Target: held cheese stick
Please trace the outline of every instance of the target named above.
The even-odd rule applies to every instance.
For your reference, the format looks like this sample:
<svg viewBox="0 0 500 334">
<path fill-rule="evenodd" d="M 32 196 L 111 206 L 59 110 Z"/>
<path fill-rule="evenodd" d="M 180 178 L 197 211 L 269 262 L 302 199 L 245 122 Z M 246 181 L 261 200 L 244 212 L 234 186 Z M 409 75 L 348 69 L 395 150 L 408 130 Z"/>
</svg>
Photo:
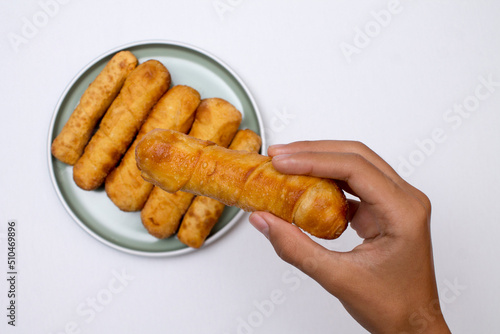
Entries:
<svg viewBox="0 0 500 334">
<path fill-rule="evenodd" d="M 133 143 L 128 149 L 120 163 L 107 177 L 105 181 L 105 189 L 108 196 L 122 211 L 138 211 L 142 209 L 147 199 L 153 188 L 153 185 L 142 178 L 136 164 L 135 157 L 135 147 L 140 139 L 148 132 L 156 128 L 169 129 L 185 133 L 190 129 L 194 119 L 195 111 L 200 102 L 200 94 L 194 89 L 189 86 L 178 85 L 171 88 L 155 105 L 145 121 Z"/>
<path fill-rule="evenodd" d="M 201 247 L 222 214 L 225 205 L 217 200 L 204 196 L 196 196 L 184 216 L 177 234 L 178 239 L 189 247 L 197 248 Z M 238 131 L 228 149 L 239 150 L 257 153 L 260 149 L 262 141 L 260 137 L 256 133 L 249 129 Z"/>
<path fill-rule="evenodd" d="M 129 146 L 150 110 L 168 88 L 170 84 L 170 75 L 167 69 L 159 62 L 155 60 L 149 60 L 133 70 L 126 80 L 120 92 L 106 113 L 101 122 L 98 130 L 91 139 L 84 152 L 73 168 L 73 177 L 76 184 L 84 190 L 92 190 L 101 186 L 108 173 L 113 169 Z"/>
<path fill-rule="evenodd" d="M 151 235 L 161 239 L 172 236 L 178 229 L 182 217 L 188 208 L 195 195 L 180 191 L 174 194 L 168 193 L 157 187 L 155 187 L 151 193 L 144 207 L 141 212 L 141 219 L 144 226 Z M 237 131 L 242 119 L 241 113 L 227 101 L 217 98 L 209 98 L 202 101 L 196 111 L 195 120 L 189 134 L 194 137 L 215 142 L 220 145 L 227 147 Z M 189 161 L 183 162 L 179 161 L 179 164 L 189 163 Z"/>
<path fill-rule="evenodd" d="M 181 133 L 168 130 L 154 130 L 144 137 L 136 147 L 136 160 L 143 177 L 168 192 L 184 191 L 214 198 L 229 206 L 236 206 L 246 211 L 267 211 L 297 226 L 316 237 L 327 239 L 334 239 L 341 235 L 347 225 L 347 202 L 344 194 L 332 180 L 300 175 L 284 175 L 275 170 L 272 164 L 271 158 L 254 153 L 226 149 L 208 141 L 203 141 Z"/>
<path fill-rule="evenodd" d="M 137 65 L 137 59 L 130 51 L 122 51 L 115 54 L 85 91 L 81 97 L 79 103 L 71 115 L 61 131 L 52 143 L 51 148 L 52 155 L 59 160 L 70 165 L 74 165 L 81 155 L 91 136 L 96 125 L 111 104 L 122 87 L 126 78 Z"/>
</svg>

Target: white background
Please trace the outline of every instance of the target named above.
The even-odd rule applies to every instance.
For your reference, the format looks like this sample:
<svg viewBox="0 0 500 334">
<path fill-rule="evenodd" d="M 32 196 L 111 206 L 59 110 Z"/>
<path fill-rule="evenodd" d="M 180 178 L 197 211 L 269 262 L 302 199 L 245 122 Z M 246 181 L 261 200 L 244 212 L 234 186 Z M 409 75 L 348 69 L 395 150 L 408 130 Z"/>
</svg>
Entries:
<svg viewBox="0 0 500 334">
<path fill-rule="evenodd" d="M 40 1 L 2 1 L 0 11 L 0 108 L 2 115 L 0 179 L 0 232 L 1 236 L 0 333 L 365 333 L 336 300 L 309 278 L 305 278 L 277 257 L 269 243 L 248 222 L 248 214 L 220 240 L 197 252 L 173 258 L 147 258 L 129 255 L 101 244 L 81 229 L 64 210 L 50 182 L 47 160 L 47 138 L 50 121 L 58 99 L 68 83 L 88 63 L 108 50 L 134 41 L 160 39 L 180 41 L 205 49 L 227 63 L 246 83 L 258 103 L 267 132 L 268 145 L 304 139 L 350 139 L 365 142 L 430 197 L 433 203 L 433 239 L 437 277 L 445 315 L 453 333 L 496 333 L 500 331 L 499 305 L 499 207 L 500 93 L 500 1 L 403 1 L 383 25 L 375 22 L 375 14 L 387 9 L 391 1 L 243 1 L 239 0 L 205 1 Z M 18 220 L 18 291 L 17 327 L 7 326 L 6 241 L 7 220 Z M 104 307 L 91 316 L 88 301 L 104 294 L 120 271 L 129 277 Z M 331 248 L 348 250 L 361 241 L 350 229 L 339 239 L 328 244 Z M 485 94 L 482 79 L 495 82 L 488 97 L 475 99 L 476 88 Z M 467 103 L 472 111 L 460 116 L 452 111 L 455 105 Z M 276 294 L 281 301 L 263 312 L 258 308 Z M 37 30 L 28 35 L 24 26 L 37 23 Z M 351 56 L 341 50 L 349 45 L 357 50 Z M 438 142 L 430 143 L 434 131 L 442 132 Z M 367 29 L 371 37 L 364 41 L 359 32 Z M 411 173 L 401 162 L 412 163 Z"/>
</svg>

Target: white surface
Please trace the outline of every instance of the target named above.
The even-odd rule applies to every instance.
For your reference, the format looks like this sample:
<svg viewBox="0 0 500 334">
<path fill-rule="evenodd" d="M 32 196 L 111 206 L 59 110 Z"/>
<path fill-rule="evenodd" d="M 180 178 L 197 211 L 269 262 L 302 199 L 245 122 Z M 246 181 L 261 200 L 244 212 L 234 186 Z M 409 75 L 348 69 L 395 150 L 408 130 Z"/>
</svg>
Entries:
<svg viewBox="0 0 500 334">
<path fill-rule="evenodd" d="M 154 259 L 131 256 L 97 242 L 72 221 L 57 198 L 49 179 L 46 157 L 46 140 L 54 106 L 67 84 L 81 68 L 97 56 L 117 46 L 138 40 L 167 39 L 193 44 L 221 58 L 239 74 L 251 90 L 263 114 L 270 144 L 306 139 L 352 139 L 365 142 L 402 173 L 401 160 L 417 159 L 418 164 L 406 179 L 429 195 L 433 203 L 433 239 L 438 283 L 446 317 L 453 333 L 497 333 L 500 329 L 498 313 L 499 235 L 498 176 L 500 140 L 500 86 L 495 87 L 465 119 L 447 113 L 456 104 L 471 102 L 484 77 L 500 83 L 500 3 L 496 1 L 403 1 L 391 18 L 349 62 L 341 50 L 342 43 L 355 44 L 356 28 L 375 27 L 373 13 L 388 8 L 389 1 L 245 1 L 241 0 L 112 2 L 60 0 L 58 7 L 45 5 L 53 0 L 1 2 L 0 39 L 2 71 L 0 109 L 3 115 L 0 206 L 0 240 L 1 276 L 6 275 L 6 232 L 8 219 L 18 220 L 18 314 L 16 328 L 6 325 L 7 281 L 0 279 L 1 333 L 299 333 L 364 333 L 363 329 L 347 314 L 338 301 L 322 290 L 314 281 L 299 274 L 277 257 L 266 239 L 250 226 L 246 216 L 225 237 L 203 250 L 175 258 Z M 348 250 L 360 241 L 351 230 L 328 246 Z M 441 131 L 440 140 L 428 154 L 418 153 L 417 141 L 428 142 L 434 131 Z M 278 295 L 279 303 L 259 317 L 259 305 Z M 108 304 L 90 312 L 93 297 Z M 14 34 L 27 40 L 16 47 L 9 41 Z M 130 278 L 122 283 L 115 277 L 123 270 Z M 40 25 L 35 32 L 24 27 L 36 21 Z M 226 4 L 226 12 L 218 12 L 215 5 Z M 242 321 L 254 325 L 243 330 Z"/>
</svg>

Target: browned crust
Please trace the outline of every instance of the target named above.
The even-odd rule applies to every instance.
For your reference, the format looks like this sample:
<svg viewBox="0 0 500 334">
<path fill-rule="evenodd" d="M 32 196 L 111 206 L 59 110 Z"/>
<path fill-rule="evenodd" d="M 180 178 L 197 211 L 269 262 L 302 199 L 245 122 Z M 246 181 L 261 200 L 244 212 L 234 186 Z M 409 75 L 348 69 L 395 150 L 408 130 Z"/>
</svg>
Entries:
<svg viewBox="0 0 500 334">
<path fill-rule="evenodd" d="M 202 100 L 196 111 L 196 116 L 189 134 L 201 140 L 195 143 L 187 140 L 184 147 L 186 153 L 195 149 L 189 144 L 206 146 L 221 145 L 228 146 L 237 131 L 242 119 L 241 113 L 231 103 L 219 98 L 211 98 Z M 175 208 L 170 197 L 174 195 L 155 188 L 149 197 L 141 213 L 142 222 L 149 233 L 159 238 L 169 237 L 177 231 L 182 217 L 190 205 Z M 190 174 L 184 172 L 198 165 L 198 156 L 190 155 L 189 159 L 185 159 L 186 155 L 181 151 L 171 151 L 167 140 L 164 144 L 159 146 L 151 151 L 146 160 L 142 160 L 136 155 L 137 164 L 148 164 L 153 168 L 167 160 L 177 162 L 170 167 L 175 168 L 169 176 L 161 181 L 164 188 L 168 188 L 169 192 L 174 192 L 182 187 L 185 183 L 189 182 Z M 162 130 L 156 130 L 149 133 L 154 133 Z M 169 152 L 176 153 L 169 156 Z M 150 201 L 155 205 L 150 205 Z M 153 226 L 153 221 L 157 224 Z M 159 229 L 163 232 L 158 233 Z M 189 176 L 184 178 L 181 176 Z"/>
<path fill-rule="evenodd" d="M 73 171 L 73 177 L 76 184 L 84 190 L 92 190 L 101 186 L 111 169 L 115 167 L 135 137 L 140 127 L 153 106 L 170 86 L 170 75 L 167 69 L 159 62 L 155 60 L 150 60 L 136 67 L 126 79 L 122 89 L 104 116 L 97 131 L 74 166 Z"/>
<path fill-rule="evenodd" d="M 161 130 L 150 134 L 137 147 L 138 166 L 146 178 L 156 181 L 159 186 L 163 186 L 161 180 L 167 177 L 174 170 L 177 178 L 190 179 L 180 190 L 213 198 L 225 204 L 239 207 L 247 211 L 268 211 L 289 222 L 294 223 L 305 231 L 319 238 L 330 239 L 337 238 L 347 226 L 347 201 L 339 187 L 331 180 L 299 175 L 284 175 L 275 170 L 269 158 L 258 154 L 230 150 L 214 145 L 207 146 L 195 138 L 179 133 Z M 142 165 L 140 161 L 147 159 L 150 146 L 160 145 L 168 137 L 169 146 L 164 158 L 157 164 Z M 181 152 L 187 161 L 193 156 L 199 156 L 196 168 L 187 171 L 175 167 L 176 161 L 168 158 Z M 210 166 L 217 165 L 215 172 Z M 189 150 L 184 144 L 189 141 Z M 182 175 L 182 173 L 192 173 L 192 175 Z"/>
<path fill-rule="evenodd" d="M 137 67 L 137 59 L 130 51 L 123 51 L 115 54 L 85 91 L 81 97 L 78 104 L 61 131 L 54 140 L 51 146 L 51 152 L 54 157 L 63 162 L 73 166 L 83 153 L 85 147 L 90 139 L 95 127 L 115 98 L 119 92 L 128 76 Z"/>
<path fill-rule="evenodd" d="M 120 163 L 106 178 L 105 183 L 105 189 L 108 196 L 117 207 L 124 211 L 138 211 L 143 208 L 148 197 L 154 186 L 142 178 L 136 165 L 135 156 L 135 148 L 139 140 L 147 133 L 155 128 L 170 129 L 185 133 L 190 129 L 194 120 L 196 109 L 200 102 L 200 94 L 194 89 L 190 87 L 182 85 L 177 85 L 168 90 L 161 98 L 154 107 L 148 116 L 131 146 L 128 149 Z"/>
<path fill-rule="evenodd" d="M 197 248 L 201 247 L 210 233 L 212 229 L 218 221 L 224 209 L 225 205 L 217 200 L 204 196 L 197 196 L 192 202 L 182 220 L 177 236 L 179 240 L 190 247 Z M 230 145 L 229 149 L 250 152 L 259 152 L 262 142 L 261 137 L 248 128 L 237 132 Z M 253 169 L 249 169 L 248 176 L 252 173 Z"/>
</svg>

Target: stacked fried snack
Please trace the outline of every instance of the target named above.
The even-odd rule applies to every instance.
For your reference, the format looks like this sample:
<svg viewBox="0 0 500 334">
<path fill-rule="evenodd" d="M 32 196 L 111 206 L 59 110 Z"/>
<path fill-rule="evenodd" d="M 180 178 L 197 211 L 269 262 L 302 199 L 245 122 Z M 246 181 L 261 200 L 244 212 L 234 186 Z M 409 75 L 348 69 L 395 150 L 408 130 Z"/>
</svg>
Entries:
<svg viewBox="0 0 500 334">
<path fill-rule="evenodd" d="M 103 185 L 110 200 L 122 211 L 141 211 L 142 224 L 150 234 L 161 239 L 178 235 L 179 240 L 193 248 L 201 247 L 222 214 L 224 205 L 214 199 L 183 192 L 169 193 L 144 180 L 135 160 L 135 150 L 138 143 L 146 134 L 155 129 L 166 129 L 189 134 L 197 138 L 211 141 L 219 145 L 239 150 L 259 151 L 261 143 L 260 137 L 250 130 L 239 130 L 242 118 L 241 113 L 227 101 L 219 98 L 206 98 L 202 101 L 199 92 L 189 86 L 179 85 L 170 88 L 171 76 L 166 67 L 157 60 L 148 60 L 140 65 L 132 52 L 122 51 L 113 56 L 106 66 L 85 91 L 78 104 L 59 135 L 54 139 L 51 149 L 53 156 L 66 164 L 73 165 L 73 179 L 80 188 L 91 191 Z M 189 164 L 189 161 L 179 161 L 179 164 Z"/>
<path fill-rule="evenodd" d="M 194 123 L 189 133 L 190 136 L 205 140 L 209 140 L 219 145 L 227 147 L 236 133 L 240 125 L 242 119 L 242 115 L 236 108 L 226 101 L 218 98 L 210 98 L 202 101 L 197 109 Z M 141 218 L 144 225 L 148 232 L 158 238 L 166 238 L 175 234 L 178 228 L 182 218 L 188 209 L 194 197 L 192 194 L 183 192 L 169 193 L 157 187 L 155 187 L 141 212 Z M 188 164 L 192 161 L 181 161 L 180 165 Z"/>
<path fill-rule="evenodd" d="M 196 196 L 184 216 L 177 234 L 179 240 L 190 247 L 197 248 L 201 247 L 222 214 L 225 205 L 217 200 L 206 196 Z M 228 149 L 250 152 L 259 152 L 262 142 L 260 137 L 254 132 L 248 129 L 237 131 Z"/>
</svg>

